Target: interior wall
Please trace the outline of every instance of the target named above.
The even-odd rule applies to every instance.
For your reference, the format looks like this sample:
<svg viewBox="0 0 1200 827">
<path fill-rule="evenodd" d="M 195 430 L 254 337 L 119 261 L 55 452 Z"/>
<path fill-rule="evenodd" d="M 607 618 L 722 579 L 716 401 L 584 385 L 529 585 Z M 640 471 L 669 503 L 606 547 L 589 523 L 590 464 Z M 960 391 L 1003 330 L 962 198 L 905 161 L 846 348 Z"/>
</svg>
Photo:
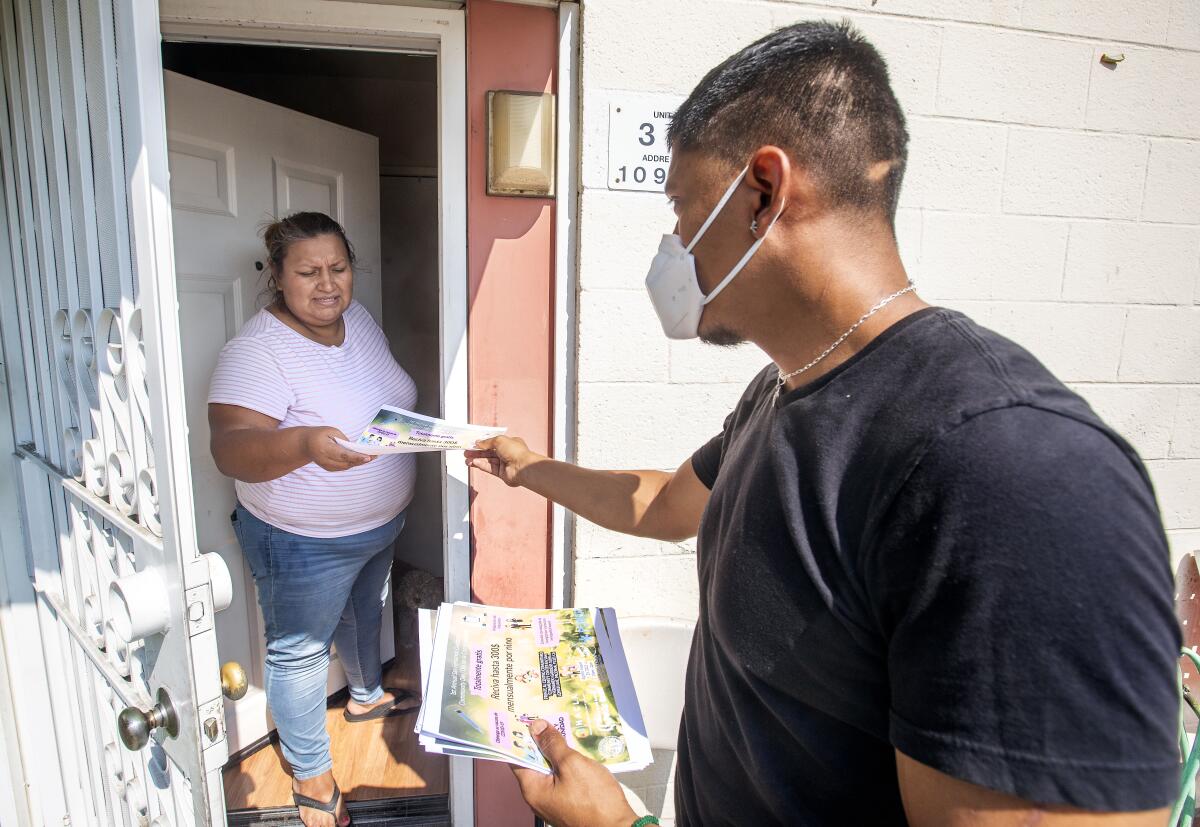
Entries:
<svg viewBox="0 0 1200 827">
<path fill-rule="evenodd" d="M 164 68 L 377 136 L 379 140 L 381 241 L 382 325 L 396 359 L 413 378 L 420 395 L 416 411 L 437 417 L 441 413 L 437 171 L 437 68 L 434 56 L 232 44 L 164 43 Z M 443 515 L 439 453 L 418 455 L 418 484 L 405 529 L 395 546 L 398 561 L 441 575 L 443 566 Z"/>
<path fill-rule="evenodd" d="M 435 56 L 346 50 L 203 43 L 165 43 L 163 49 L 164 68 L 378 136 L 380 143 L 380 166 L 385 174 L 399 171 L 437 174 L 437 69 Z"/>
<path fill-rule="evenodd" d="M 396 176 L 384 175 L 381 180 L 381 245 L 384 318 L 383 327 L 395 356 L 415 380 L 419 395 L 417 411 L 434 416 L 441 414 L 439 346 L 439 238 L 435 224 L 438 210 L 438 180 L 434 177 Z M 405 562 L 440 575 L 443 569 L 443 517 L 441 479 L 442 454 L 421 453 L 417 454 L 418 482 L 413 501 L 408 510 L 408 522 L 397 543 L 397 556 Z"/>
</svg>

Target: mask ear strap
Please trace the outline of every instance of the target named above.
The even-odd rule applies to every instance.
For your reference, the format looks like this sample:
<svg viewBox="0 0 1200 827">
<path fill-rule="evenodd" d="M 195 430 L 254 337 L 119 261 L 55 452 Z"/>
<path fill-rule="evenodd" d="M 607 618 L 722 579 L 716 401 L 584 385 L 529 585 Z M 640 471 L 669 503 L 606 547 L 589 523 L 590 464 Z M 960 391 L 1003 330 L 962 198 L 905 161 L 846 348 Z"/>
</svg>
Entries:
<svg viewBox="0 0 1200 827">
<path fill-rule="evenodd" d="M 732 280 L 744 267 L 754 255 L 765 240 L 786 206 L 786 200 L 782 200 L 780 208 L 767 227 L 762 236 L 755 241 L 722 281 L 704 299 L 704 305 L 710 303 Z"/>
<path fill-rule="evenodd" d="M 748 164 L 729 186 L 723 195 L 686 248 L 684 252 L 690 252 L 695 245 L 701 238 L 720 213 L 723 208 L 732 196 L 748 171 Z"/>
</svg>

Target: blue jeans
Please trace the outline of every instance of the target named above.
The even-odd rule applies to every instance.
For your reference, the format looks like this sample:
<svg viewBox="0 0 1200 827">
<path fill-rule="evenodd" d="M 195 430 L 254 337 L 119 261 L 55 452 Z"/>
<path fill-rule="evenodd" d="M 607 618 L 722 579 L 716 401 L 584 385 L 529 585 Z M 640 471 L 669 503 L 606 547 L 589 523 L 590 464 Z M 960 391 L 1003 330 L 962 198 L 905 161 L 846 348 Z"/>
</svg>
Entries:
<svg viewBox="0 0 1200 827">
<path fill-rule="evenodd" d="M 371 704 L 383 696 L 380 645 L 382 611 L 387 595 L 392 558 L 392 545 L 404 526 L 405 514 L 374 530 L 339 538 L 311 538 L 289 533 L 262 521 L 238 504 L 232 517 L 236 534 L 256 582 L 266 630 L 265 688 L 283 752 L 297 780 L 315 777 L 333 768 L 326 722 L 326 691 L 331 642 L 335 645 L 346 673 L 351 697 L 358 703 Z"/>
</svg>

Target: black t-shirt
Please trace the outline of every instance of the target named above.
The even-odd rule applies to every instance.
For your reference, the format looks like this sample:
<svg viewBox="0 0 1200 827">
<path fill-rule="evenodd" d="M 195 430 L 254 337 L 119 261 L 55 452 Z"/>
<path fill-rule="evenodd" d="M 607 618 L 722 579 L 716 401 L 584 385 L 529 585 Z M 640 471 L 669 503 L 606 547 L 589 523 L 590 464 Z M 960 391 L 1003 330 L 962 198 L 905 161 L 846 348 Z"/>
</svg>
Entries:
<svg viewBox="0 0 1200 827">
<path fill-rule="evenodd" d="M 698 534 L 700 611 L 688 669 L 676 788 L 679 825 L 774 824 L 800 825 L 905 824 L 895 767 L 895 749 L 948 775 L 1033 801 L 1117 812 L 1169 805 L 1178 784 L 1176 664 L 1179 643 L 1167 546 L 1150 480 L 1135 452 L 1025 350 L 956 312 L 932 307 L 904 318 L 831 373 L 775 400 L 773 367 L 756 377 L 718 435 L 691 458 L 696 474 L 713 491 Z"/>
</svg>

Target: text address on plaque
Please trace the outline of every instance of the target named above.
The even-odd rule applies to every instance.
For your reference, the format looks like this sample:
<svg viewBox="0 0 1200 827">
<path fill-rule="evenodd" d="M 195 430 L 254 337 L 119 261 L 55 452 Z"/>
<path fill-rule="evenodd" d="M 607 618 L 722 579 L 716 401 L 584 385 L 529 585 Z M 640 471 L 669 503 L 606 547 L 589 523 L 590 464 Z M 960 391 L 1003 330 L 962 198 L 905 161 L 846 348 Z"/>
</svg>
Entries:
<svg viewBox="0 0 1200 827">
<path fill-rule="evenodd" d="M 663 192 L 670 162 L 667 134 L 674 112 L 681 99 L 673 98 L 643 99 L 610 102 L 608 189 Z"/>
</svg>

